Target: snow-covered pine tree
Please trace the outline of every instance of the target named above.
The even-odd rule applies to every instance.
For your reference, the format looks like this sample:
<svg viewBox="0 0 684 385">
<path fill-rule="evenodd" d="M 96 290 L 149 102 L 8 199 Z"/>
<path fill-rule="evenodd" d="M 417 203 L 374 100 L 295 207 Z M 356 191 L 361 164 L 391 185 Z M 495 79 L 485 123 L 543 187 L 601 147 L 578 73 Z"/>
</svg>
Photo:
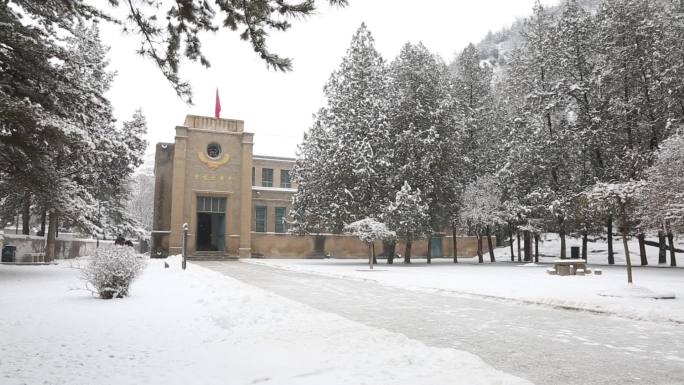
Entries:
<svg viewBox="0 0 684 385">
<path fill-rule="evenodd" d="M 505 88 L 508 95 L 523 94 L 524 98 L 518 98 L 516 107 L 512 111 L 510 152 L 501 177 L 507 177 L 505 184 L 505 196 L 515 196 L 518 205 L 531 216 L 528 224 L 523 224 L 528 230 L 539 227 L 531 222 L 548 221 L 549 227 L 557 229 L 561 239 L 560 257 L 566 257 L 565 238 L 570 220 L 572 199 L 585 188 L 579 175 L 585 167 L 582 149 L 587 146 L 579 128 L 587 121 L 577 121 L 577 108 L 568 92 L 576 88 L 573 72 L 564 70 L 566 65 L 573 69 L 578 66 L 580 73 L 585 71 L 582 57 L 569 57 L 570 48 L 562 48 L 573 44 L 584 35 L 575 14 L 579 14 L 579 10 L 567 11 L 561 15 L 568 20 L 559 22 L 537 2 L 532 16 L 526 20 L 521 31 L 522 39 L 521 47 L 512 53 Z M 569 42 L 561 44 L 561 35 L 573 32 L 572 36 L 563 36 Z M 527 233 L 524 239 L 531 239 Z M 508 100 L 516 99 L 510 96 Z"/>
<path fill-rule="evenodd" d="M 102 138 L 100 145 L 103 156 L 110 154 L 114 157 L 104 162 L 99 162 L 95 175 L 101 183 L 94 187 L 94 192 L 98 207 L 98 217 L 96 223 L 101 237 L 114 237 L 120 234 L 126 236 L 141 236 L 144 232 L 144 226 L 138 219 L 138 214 L 130 210 L 129 202 L 131 193 L 131 180 L 135 171 L 142 162 L 147 143 L 143 138 L 147 131 L 146 119 L 141 110 L 137 110 L 129 121 L 124 121 L 121 128 L 112 129 L 112 135 Z"/>
<path fill-rule="evenodd" d="M 392 152 L 389 157 L 392 171 L 391 181 L 394 191 L 398 191 L 406 181 L 413 188 L 421 191 L 423 203 L 427 204 L 431 232 L 438 231 L 449 225 L 450 200 L 457 195 L 457 182 L 460 161 L 457 144 L 459 123 L 456 106 L 452 93 L 453 85 L 446 65 L 440 58 L 430 53 L 422 43 L 415 45 L 407 43 L 401 50 L 398 56 L 390 65 L 390 105 L 389 112 L 391 131 Z"/>
<path fill-rule="evenodd" d="M 386 203 L 392 199 L 390 187 L 387 182 L 390 169 L 388 158 L 391 149 L 387 118 L 387 73 L 383 59 L 375 48 L 373 36 L 363 23 L 355 34 L 339 69 L 333 73 L 325 88 L 327 104 L 316 116 L 316 121 L 300 147 L 299 159 L 293 170 L 293 178 L 300 186 L 293 199 L 292 222 L 292 232 L 306 232 L 314 230 L 324 230 L 340 232 L 346 224 L 368 217 L 378 217 Z"/>
<path fill-rule="evenodd" d="M 460 147 L 462 163 L 459 169 L 461 179 L 466 183 L 472 181 L 480 175 L 494 171 L 498 158 L 495 151 L 491 151 L 498 143 L 497 137 L 494 133 L 493 123 L 492 68 L 487 64 L 481 64 L 480 53 L 473 44 L 469 44 L 450 66 L 454 77 L 454 85 L 452 94 L 458 104 L 459 114 L 462 120 L 463 127 L 461 128 Z"/>
<path fill-rule="evenodd" d="M 102 96 L 109 86 L 112 76 L 107 70 L 106 49 L 101 44 L 96 26 L 64 23 L 60 31 L 69 29 L 63 40 L 65 44 L 57 43 L 57 31 L 40 24 L 24 24 L 19 10 L 10 8 L 5 3 L 0 8 L 0 19 L 2 23 L 2 42 L 11 49 L 0 50 L 0 60 L 7 69 L 1 72 L 3 86 L 0 90 L 0 109 L 4 134 L 0 140 L 4 156 L 2 160 L 3 181 L 31 193 L 33 205 L 41 212 L 46 212 L 48 225 L 46 255 L 48 259 L 54 258 L 54 241 L 59 219 L 63 223 L 79 227 L 89 234 L 97 227 L 97 196 L 94 186 L 105 177 L 113 177 L 106 183 L 115 184 L 116 173 L 107 168 L 123 153 L 114 149 L 130 146 L 114 129 L 110 103 Z M 126 141 L 134 140 L 127 134 Z"/>
</svg>

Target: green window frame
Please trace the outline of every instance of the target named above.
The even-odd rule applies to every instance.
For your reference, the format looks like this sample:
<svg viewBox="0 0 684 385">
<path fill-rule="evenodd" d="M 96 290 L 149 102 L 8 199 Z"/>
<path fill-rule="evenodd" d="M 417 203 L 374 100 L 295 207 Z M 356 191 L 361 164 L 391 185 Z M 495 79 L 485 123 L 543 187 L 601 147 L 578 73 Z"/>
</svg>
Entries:
<svg viewBox="0 0 684 385">
<path fill-rule="evenodd" d="M 291 188 L 290 171 L 291 170 L 281 170 L 280 173 L 280 187 L 283 188 Z"/>
<path fill-rule="evenodd" d="M 255 206 L 255 232 L 266 232 L 267 220 L 267 206 Z"/>
<path fill-rule="evenodd" d="M 217 197 L 197 196 L 197 212 L 214 213 L 226 213 L 226 198 L 222 197 Z"/>
<path fill-rule="evenodd" d="M 285 233 L 287 230 L 287 225 L 284 220 L 286 215 L 286 208 L 284 207 L 276 207 L 275 210 L 275 232 L 278 233 Z"/>
<path fill-rule="evenodd" d="M 263 168 L 262 171 L 262 187 L 273 187 L 273 169 L 269 168 Z"/>
</svg>

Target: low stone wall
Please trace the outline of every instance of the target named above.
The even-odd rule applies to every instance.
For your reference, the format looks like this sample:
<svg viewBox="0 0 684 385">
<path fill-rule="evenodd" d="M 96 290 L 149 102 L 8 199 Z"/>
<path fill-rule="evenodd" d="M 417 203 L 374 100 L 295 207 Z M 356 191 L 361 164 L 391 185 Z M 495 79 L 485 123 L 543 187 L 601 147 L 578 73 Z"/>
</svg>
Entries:
<svg viewBox="0 0 684 385">
<path fill-rule="evenodd" d="M 354 236 L 330 234 L 297 236 L 289 234 L 251 232 L 252 257 L 285 258 L 318 258 L 326 256 L 337 258 L 368 258 L 368 246 Z M 458 257 L 475 257 L 477 252 L 477 237 L 457 237 Z M 425 257 L 427 253 L 427 239 L 422 239 L 413 241 L 411 253 L 413 257 Z M 453 257 L 453 237 L 444 235 L 441 240 L 442 246 L 442 257 Z M 396 244 L 395 254 L 404 254 L 405 244 L 402 240 Z M 378 241 L 375 245 L 376 255 L 380 256 L 383 251 L 382 242 Z M 488 252 L 486 239 L 483 239 L 483 254 Z M 493 238 L 493 245 L 497 241 Z"/>
<path fill-rule="evenodd" d="M 41 253 L 45 251 L 46 238 L 32 235 L 2 234 L 0 238 L 2 245 L 11 245 L 16 246 L 16 262 L 30 262 L 31 258 L 26 255 L 32 253 Z M 79 239 L 75 238 L 65 239 L 56 238 L 56 259 L 67 259 L 90 255 L 94 254 L 98 246 L 98 242 L 93 239 Z M 114 244 L 113 240 L 99 240 L 99 246 Z"/>
</svg>

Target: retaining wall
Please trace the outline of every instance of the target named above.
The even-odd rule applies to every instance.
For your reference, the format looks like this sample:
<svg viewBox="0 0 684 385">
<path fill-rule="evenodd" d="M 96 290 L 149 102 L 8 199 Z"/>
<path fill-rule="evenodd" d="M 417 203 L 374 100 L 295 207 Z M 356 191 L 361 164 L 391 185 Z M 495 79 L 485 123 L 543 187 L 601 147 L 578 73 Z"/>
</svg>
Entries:
<svg viewBox="0 0 684 385">
<path fill-rule="evenodd" d="M 16 254 L 16 262 L 30 262 L 31 258 L 26 255 L 30 253 L 41 253 L 45 251 L 46 238 L 33 235 L 9 234 L 0 234 L 0 242 L 2 246 L 7 245 L 12 245 L 17 247 Z M 98 241 L 93 239 L 80 239 L 76 238 L 62 239 L 56 238 L 56 259 L 67 259 L 90 255 L 94 254 L 98 246 Z M 99 240 L 99 246 L 113 245 L 113 240 Z"/>
<path fill-rule="evenodd" d="M 251 232 L 251 251 L 253 257 L 286 258 L 312 258 L 328 256 L 338 258 L 368 258 L 368 246 L 355 237 L 350 235 L 325 234 L 300 236 L 288 234 Z M 475 257 L 477 252 L 477 237 L 462 236 L 457 238 L 458 257 Z M 427 253 L 427 239 L 420 239 L 412 242 L 411 256 L 416 257 L 425 257 Z M 453 257 L 453 238 L 449 236 L 441 236 L 441 257 Z M 395 254 L 405 254 L 405 242 L 398 241 L 395 250 Z M 376 241 L 375 246 L 376 255 L 381 256 L 383 252 L 383 245 L 381 241 Z M 486 237 L 483 241 L 483 254 L 488 252 Z M 493 245 L 497 241 L 493 236 Z"/>
</svg>

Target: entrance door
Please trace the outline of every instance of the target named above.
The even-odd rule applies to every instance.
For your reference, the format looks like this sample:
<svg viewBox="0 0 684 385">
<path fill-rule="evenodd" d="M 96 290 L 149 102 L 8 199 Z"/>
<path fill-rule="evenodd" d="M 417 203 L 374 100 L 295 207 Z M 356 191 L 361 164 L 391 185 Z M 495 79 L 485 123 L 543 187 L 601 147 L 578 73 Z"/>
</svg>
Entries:
<svg viewBox="0 0 684 385">
<path fill-rule="evenodd" d="M 433 237 L 431 240 L 431 257 L 441 257 L 443 256 L 442 251 L 442 237 Z"/>
<path fill-rule="evenodd" d="M 225 222 L 226 198 L 212 197 L 198 197 L 197 206 L 197 220 L 196 251 L 225 251 L 225 232 L 226 226 Z"/>
</svg>

